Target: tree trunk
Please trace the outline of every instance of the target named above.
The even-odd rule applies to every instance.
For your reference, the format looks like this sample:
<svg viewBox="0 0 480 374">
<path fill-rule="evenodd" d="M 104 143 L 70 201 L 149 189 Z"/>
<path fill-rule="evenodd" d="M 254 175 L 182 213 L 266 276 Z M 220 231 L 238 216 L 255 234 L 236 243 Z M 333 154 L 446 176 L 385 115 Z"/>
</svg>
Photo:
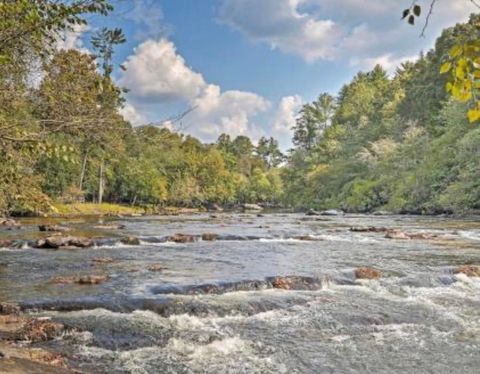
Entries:
<svg viewBox="0 0 480 374">
<path fill-rule="evenodd" d="M 104 188 L 104 160 L 102 160 L 100 166 L 99 176 L 98 191 L 98 204 L 102 204 L 103 200 Z"/>
<path fill-rule="evenodd" d="M 82 190 L 83 190 L 83 183 L 85 175 L 86 169 L 87 160 L 88 156 L 88 150 L 86 150 L 84 156 L 80 178 L 79 185 L 79 189 Z"/>
</svg>

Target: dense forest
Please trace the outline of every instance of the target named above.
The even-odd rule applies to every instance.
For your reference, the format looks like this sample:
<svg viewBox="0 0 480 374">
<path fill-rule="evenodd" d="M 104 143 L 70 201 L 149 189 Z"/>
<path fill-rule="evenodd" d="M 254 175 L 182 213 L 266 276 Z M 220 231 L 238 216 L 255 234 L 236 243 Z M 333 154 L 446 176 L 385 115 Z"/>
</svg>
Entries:
<svg viewBox="0 0 480 374">
<path fill-rule="evenodd" d="M 434 49 L 420 56 L 417 61 L 402 64 L 392 78 L 379 66 L 366 73 L 358 73 L 351 82 L 343 86 L 336 98 L 324 93 L 315 101 L 303 107 L 294 130 L 294 147 L 283 172 L 286 203 L 297 207 L 340 207 L 347 211 L 366 212 L 377 210 L 411 213 L 461 212 L 480 208 L 480 128 L 477 121 L 469 121 L 469 100 L 460 101 L 452 98 L 445 88 L 450 77 L 438 73 L 450 51 L 466 39 L 480 40 L 480 15 L 472 15 L 468 23 L 445 30 L 437 40 Z"/>
<path fill-rule="evenodd" d="M 106 0 L 80 0 L 75 2 L 31 1 L 0 1 L 0 198 L 0 212 L 13 213 L 48 211 L 54 202 L 104 201 L 133 204 L 197 206 L 251 202 L 269 202 L 295 208 L 341 208 L 348 211 L 367 212 L 377 210 L 418 213 L 457 212 L 480 208 L 480 127 L 467 119 L 468 104 L 452 99 L 445 89 L 448 77 L 439 73 L 448 51 L 465 38 L 480 37 L 480 16 L 472 15 L 470 22 L 444 31 L 434 48 L 416 61 L 402 64 L 392 78 L 379 65 L 369 72 L 359 72 L 336 96 L 321 94 L 317 100 L 302 107 L 294 128 L 293 147 L 285 157 L 280 151 L 276 140 L 263 138 L 256 145 L 247 137 L 221 134 L 215 144 L 203 144 L 197 139 L 154 125 L 134 127 L 119 114 L 125 90 L 112 79 L 112 57 L 116 45 L 125 42 L 121 29 L 101 29 L 92 39 L 93 55 L 74 50 L 58 50 L 56 43 L 66 29 L 85 22 L 85 15 L 92 13 L 106 14 L 112 9 Z"/>
</svg>

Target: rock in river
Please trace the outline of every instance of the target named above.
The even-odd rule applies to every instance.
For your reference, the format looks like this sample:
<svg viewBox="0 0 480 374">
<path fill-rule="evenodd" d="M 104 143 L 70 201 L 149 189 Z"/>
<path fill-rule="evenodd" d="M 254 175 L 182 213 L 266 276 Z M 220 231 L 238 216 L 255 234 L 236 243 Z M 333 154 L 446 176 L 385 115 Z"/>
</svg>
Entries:
<svg viewBox="0 0 480 374">
<path fill-rule="evenodd" d="M 372 268 L 366 267 L 360 267 L 356 269 L 355 270 L 355 275 L 357 279 L 374 279 L 378 278 L 382 276 L 382 273 L 378 270 Z"/>
<path fill-rule="evenodd" d="M 454 271 L 455 274 L 462 273 L 468 276 L 469 277 L 480 277 L 480 266 L 478 265 L 464 265 L 456 268 Z"/>
<path fill-rule="evenodd" d="M 44 232 L 67 232 L 71 230 L 70 228 L 62 226 L 56 225 L 39 225 L 39 231 Z"/>
<path fill-rule="evenodd" d="M 121 239 L 121 241 L 123 244 L 130 245 L 140 245 L 140 241 L 139 238 L 133 236 L 129 236 Z"/>
<path fill-rule="evenodd" d="M 194 242 L 196 241 L 196 237 L 194 235 L 182 234 L 178 233 L 174 235 L 168 237 L 168 241 L 169 241 L 177 243 L 189 243 Z"/>
<path fill-rule="evenodd" d="M 217 240 L 219 235 L 214 233 L 206 233 L 202 234 L 202 240 L 205 241 L 213 241 Z"/>
<path fill-rule="evenodd" d="M 44 248 L 51 249 L 68 248 L 74 247 L 81 248 L 85 248 L 92 247 L 94 243 L 91 239 L 83 237 L 65 236 L 52 236 L 42 239 L 38 239 L 35 244 L 35 248 Z"/>
</svg>

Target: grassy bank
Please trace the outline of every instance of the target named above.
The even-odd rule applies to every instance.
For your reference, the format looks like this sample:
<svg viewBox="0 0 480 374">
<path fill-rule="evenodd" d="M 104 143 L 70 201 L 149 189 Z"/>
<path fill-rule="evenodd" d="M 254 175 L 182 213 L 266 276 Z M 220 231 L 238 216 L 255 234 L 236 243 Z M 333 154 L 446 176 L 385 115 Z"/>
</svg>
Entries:
<svg viewBox="0 0 480 374">
<path fill-rule="evenodd" d="M 81 203 L 65 204 L 55 203 L 53 206 L 53 215 L 68 216 L 80 216 L 97 215 L 101 216 L 104 215 L 108 216 L 123 215 L 135 215 L 147 213 L 146 209 L 142 207 L 105 203 L 100 204 L 88 203 Z"/>
</svg>

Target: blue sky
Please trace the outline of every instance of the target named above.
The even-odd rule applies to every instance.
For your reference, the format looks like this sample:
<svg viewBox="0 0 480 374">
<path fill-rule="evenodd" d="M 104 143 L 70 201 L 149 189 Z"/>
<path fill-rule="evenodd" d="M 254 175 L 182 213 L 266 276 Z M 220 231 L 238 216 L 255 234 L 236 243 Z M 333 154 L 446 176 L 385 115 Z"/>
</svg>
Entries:
<svg viewBox="0 0 480 374">
<path fill-rule="evenodd" d="M 207 142 L 214 141 L 223 131 L 233 136 L 246 134 L 256 140 L 261 136 L 273 136 L 279 140 L 283 149 L 290 147 L 291 129 L 301 104 L 312 100 L 322 92 L 335 93 L 360 70 L 368 70 L 378 62 L 391 72 L 403 61 L 416 58 L 421 50 L 429 49 L 443 28 L 468 19 L 470 13 L 477 10 L 469 0 L 438 0 L 425 38 L 420 38 L 421 24 L 412 27 L 400 20 L 401 11 L 411 4 L 411 0 L 115 0 L 115 12 L 107 17 L 91 17 L 88 28 L 67 36 L 62 48 L 89 49 L 88 37 L 100 27 L 122 27 L 129 41 L 116 49 L 115 66 L 124 65 L 128 70 L 116 69 L 114 75 L 117 82 L 128 89 L 127 104 L 121 113 L 135 125 L 153 122 L 172 128 L 167 119 L 190 107 L 196 108 L 181 123 L 174 126 L 177 130 L 192 134 Z M 419 1 L 426 11 L 429 1 Z"/>
</svg>

